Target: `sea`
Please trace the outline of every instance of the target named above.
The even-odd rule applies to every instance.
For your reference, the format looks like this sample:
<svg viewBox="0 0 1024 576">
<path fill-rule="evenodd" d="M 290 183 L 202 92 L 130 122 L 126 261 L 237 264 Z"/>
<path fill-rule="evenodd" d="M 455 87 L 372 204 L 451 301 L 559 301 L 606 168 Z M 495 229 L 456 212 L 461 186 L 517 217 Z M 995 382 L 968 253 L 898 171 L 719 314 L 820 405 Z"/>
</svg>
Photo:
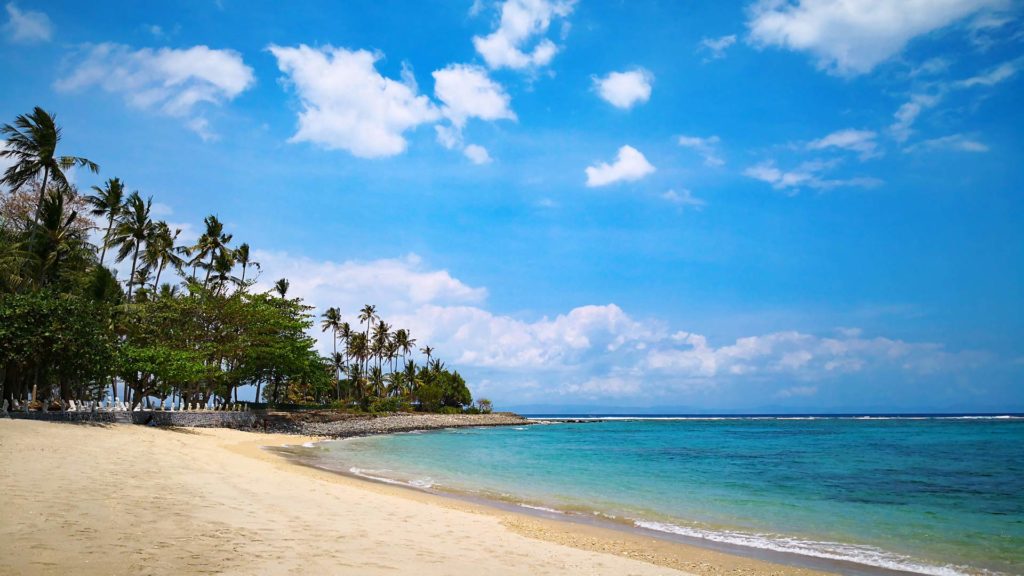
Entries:
<svg viewBox="0 0 1024 576">
<path fill-rule="evenodd" d="M 333 471 L 455 496 L 486 500 L 502 506 L 574 521 L 594 522 L 795 565 L 823 568 L 847 574 L 1024 574 L 1024 414 L 993 415 L 603 416 L 543 416 L 540 425 L 458 429 L 353 438 L 291 448 L 289 454 L 308 464 Z"/>
</svg>

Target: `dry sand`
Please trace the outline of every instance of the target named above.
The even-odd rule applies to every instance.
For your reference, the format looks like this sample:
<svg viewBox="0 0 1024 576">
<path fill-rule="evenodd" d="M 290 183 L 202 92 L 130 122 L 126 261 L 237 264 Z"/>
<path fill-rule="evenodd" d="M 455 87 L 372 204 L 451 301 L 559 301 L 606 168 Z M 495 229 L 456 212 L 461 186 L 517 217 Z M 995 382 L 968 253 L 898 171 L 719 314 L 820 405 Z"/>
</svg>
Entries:
<svg viewBox="0 0 1024 576">
<path fill-rule="evenodd" d="M 810 572 L 601 528 L 542 519 L 391 486 L 380 485 L 291 464 L 259 446 L 293 444 L 313 439 L 290 436 L 256 434 L 223 429 L 172 430 L 126 425 L 64 424 L 3 419 L 0 427 L 0 574 L 355 574 L 414 573 L 418 576 L 449 574 L 603 574 L 626 575 L 681 574 L 806 574 Z"/>
</svg>

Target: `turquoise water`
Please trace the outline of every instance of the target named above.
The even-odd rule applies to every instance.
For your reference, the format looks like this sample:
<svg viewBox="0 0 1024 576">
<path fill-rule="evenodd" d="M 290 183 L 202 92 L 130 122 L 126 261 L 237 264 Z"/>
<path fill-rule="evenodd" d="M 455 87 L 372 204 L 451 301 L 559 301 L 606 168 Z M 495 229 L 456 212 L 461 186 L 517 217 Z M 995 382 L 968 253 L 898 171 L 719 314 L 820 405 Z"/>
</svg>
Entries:
<svg viewBox="0 0 1024 576">
<path fill-rule="evenodd" d="M 933 574 L 1024 573 L 1024 418 L 854 419 L 727 418 L 715 419 L 625 420 L 431 432 L 347 439 L 304 449 L 319 466 L 441 491 L 467 493 L 536 508 L 588 516 L 716 542 L 856 562 L 863 565 Z"/>
</svg>

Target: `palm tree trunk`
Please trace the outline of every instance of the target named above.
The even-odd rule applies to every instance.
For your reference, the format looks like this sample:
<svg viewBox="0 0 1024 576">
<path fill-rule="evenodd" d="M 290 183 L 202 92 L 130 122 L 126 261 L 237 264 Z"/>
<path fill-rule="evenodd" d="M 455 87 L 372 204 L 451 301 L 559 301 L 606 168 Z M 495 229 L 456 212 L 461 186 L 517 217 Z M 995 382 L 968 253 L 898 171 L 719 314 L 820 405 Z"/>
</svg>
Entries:
<svg viewBox="0 0 1024 576">
<path fill-rule="evenodd" d="M 154 296 L 156 293 L 159 285 L 159 281 L 164 265 L 164 259 L 162 256 L 159 262 L 158 271 L 154 281 L 153 286 Z"/>
<path fill-rule="evenodd" d="M 139 250 L 139 244 L 137 244 L 133 257 L 131 271 L 128 283 L 128 299 L 130 302 L 132 295 L 132 291 L 135 271 L 137 263 L 137 259 Z"/>
<path fill-rule="evenodd" d="M 35 216 L 35 223 L 38 223 L 38 219 L 40 214 L 42 205 L 46 191 L 46 187 L 48 182 L 49 166 L 44 166 L 42 185 L 40 189 L 39 199 L 37 204 L 37 208 Z"/>
<path fill-rule="evenodd" d="M 100 265 L 102 266 L 105 258 L 105 254 L 109 240 L 110 233 L 112 229 L 113 219 L 113 215 L 112 212 L 108 220 L 108 227 L 105 234 L 104 239 L 104 244 L 101 252 L 101 256 Z"/>
<path fill-rule="evenodd" d="M 242 268 L 243 268 L 241 278 L 240 280 L 242 285 L 244 286 L 246 272 L 247 264 L 243 263 Z"/>
<path fill-rule="evenodd" d="M 214 259 L 214 254 L 215 253 L 211 252 L 211 260 L 205 276 L 203 285 L 204 289 L 206 288 L 213 265 Z"/>
</svg>

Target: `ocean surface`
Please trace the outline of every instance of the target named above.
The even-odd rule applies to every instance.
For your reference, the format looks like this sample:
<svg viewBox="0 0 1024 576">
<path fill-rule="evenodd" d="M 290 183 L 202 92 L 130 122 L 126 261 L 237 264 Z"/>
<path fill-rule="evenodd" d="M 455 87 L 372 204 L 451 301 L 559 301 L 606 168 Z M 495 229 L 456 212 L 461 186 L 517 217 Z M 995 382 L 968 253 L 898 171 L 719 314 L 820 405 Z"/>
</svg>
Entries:
<svg viewBox="0 0 1024 576">
<path fill-rule="evenodd" d="M 571 518 L 595 519 L 705 542 L 753 550 L 790 552 L 819 561 L 848 561 L 847 573 L 886 569 L 928 574 L 1024 574 L 1024 417 L 943 417 L 649 417 L 515 427 L 462 429 L 347 439 L 294 449 L 296 457 L 323 468 L 426 489 L 488 499 Z"/>
</svg>

